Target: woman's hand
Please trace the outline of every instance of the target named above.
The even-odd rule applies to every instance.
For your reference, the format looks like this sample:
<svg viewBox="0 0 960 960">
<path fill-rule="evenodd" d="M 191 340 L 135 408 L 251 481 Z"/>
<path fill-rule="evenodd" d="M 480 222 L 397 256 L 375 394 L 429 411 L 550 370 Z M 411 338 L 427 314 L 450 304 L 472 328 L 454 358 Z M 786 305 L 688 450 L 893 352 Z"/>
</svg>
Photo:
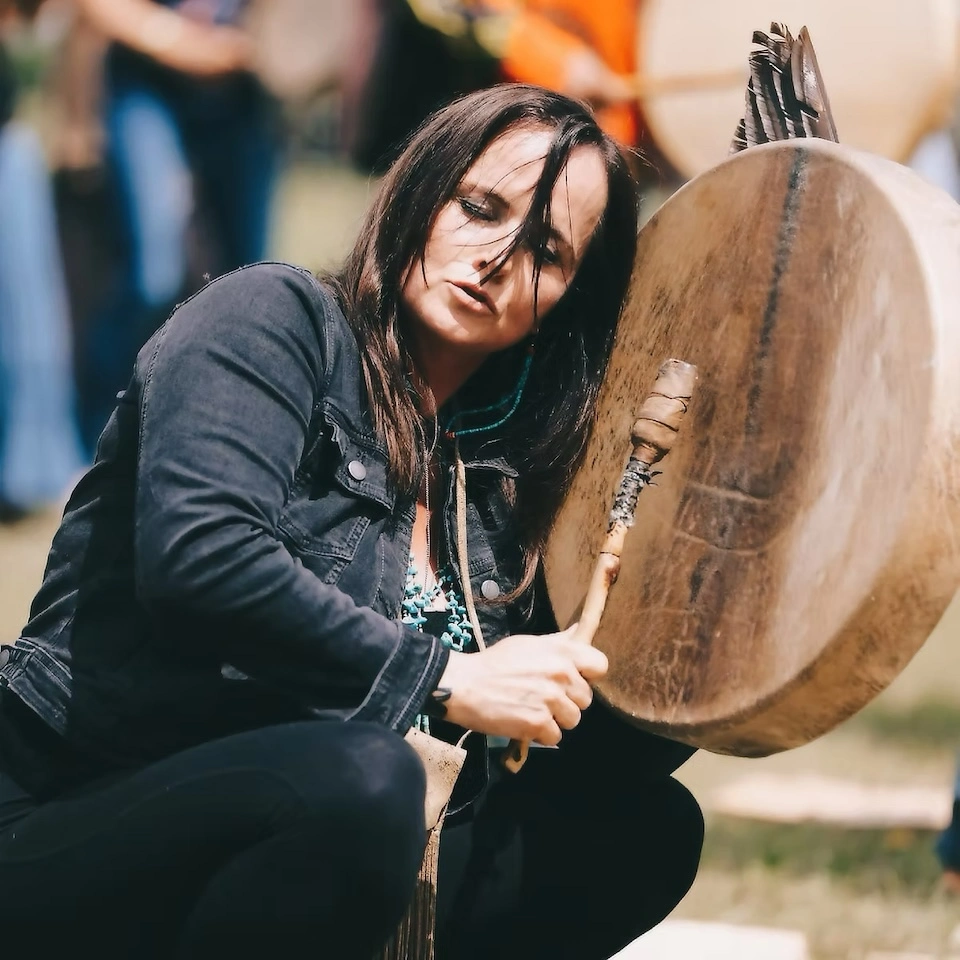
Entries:
<svg viewBox="0 0 960 960">
<path fill-rule="evenodd" d="M 575 625 L 560 633 L 540 636 L 514 635 L 479 653 L 467 654 L 452 652 L 438 686 L 451 690 L 445 718 L 460 726 L 487 734 L 554 745 L 560 742 L 562 730 L 570 730 L 580 722 L 581 713 L 592 701 L 590 682 L 604 677 L 608 668 L 607 657 L 599 650 L 575 638 Z"/>
<path fill-rule="evenodd" d="M 585 49 L 569 58 L 567 65 L 562 92 L 576 99 L 585 100 L 595 108 L 602 108 L 636 100 L 636 92 L 629 78 L 620 75 L 611 70 L 591 49 Z"/>
<path fill-rule="evenodd" d="M 213 77 L 249 69 L 253 61 L 253 45 L 249 36 L 239 28 L 202 22 L 180 14 L 151 0 L 78 0 L 78 5 L 91 24 L 105 36 L 153 58 L 160 63 L 197 77 Z"/>
<path fill-rule="evenodd" d="M 157 21 L 157 30 L 153 34 L 148 30 L 144 31 L 142 49 L 164 64 L 196 77 L 215 77 L 249 69 L 253 61 L 253 48 L 251 40 L 244 31 L 235 27 L 200 23 L 173 13 L 181 23 L 174 25 L 171 21 L 168 28 L 163 25 L 165 21 Z M 161 7 L 157 12 L 170 13 Z M 175 35 L 177 42 L 170 42 Z"/>
<path fill-rule="evenodd" d="M 248 34 L 236 27 L 226 27 L 188 21 L 184 30 L 183 41 L 178 50 L 168 50 L 165 59 L 169 65 L 198 77 L 215 77 L 250 69 L 253 59 L 253 45 Z"/>
</svg>

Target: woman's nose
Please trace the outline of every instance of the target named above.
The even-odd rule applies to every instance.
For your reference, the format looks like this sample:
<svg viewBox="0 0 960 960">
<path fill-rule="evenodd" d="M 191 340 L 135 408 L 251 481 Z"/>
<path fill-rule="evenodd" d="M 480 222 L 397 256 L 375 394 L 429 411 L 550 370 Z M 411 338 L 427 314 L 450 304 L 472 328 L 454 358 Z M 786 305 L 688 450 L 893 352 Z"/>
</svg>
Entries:
<svg viewBox="0 0 960 960">
<path fill-rule="evenodd" d="M 499 275 L 508 265 L 508 261 L 503 260 L 504 244 L 496 247 L 490 246 L 476 251 L 473 258 L 473 266 L 479 274 L 485 276 L 495 269 Z"/>
</svg>

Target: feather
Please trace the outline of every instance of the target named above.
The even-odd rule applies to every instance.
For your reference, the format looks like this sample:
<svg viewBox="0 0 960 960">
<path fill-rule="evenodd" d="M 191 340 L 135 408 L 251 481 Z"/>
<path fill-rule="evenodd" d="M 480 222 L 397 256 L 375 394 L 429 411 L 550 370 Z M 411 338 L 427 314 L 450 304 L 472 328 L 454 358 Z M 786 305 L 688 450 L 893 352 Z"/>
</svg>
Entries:
<svg viewBox="0 0 960 960">
<path fill-rule="evenodd" d="M 744 117 L 738 125 L 730 152 L 738 152 L 754 145 L 778 140 L 811 137 L 839 141 L 825 87 L 808 30 L 804 26 L 796 40 L 784 24 L 773 22 L 768 33 L 756 31 L 752 41 L 760 48 L 751 53 L 749 60 L 750 76 L 747 87 Z"/>
</svg>

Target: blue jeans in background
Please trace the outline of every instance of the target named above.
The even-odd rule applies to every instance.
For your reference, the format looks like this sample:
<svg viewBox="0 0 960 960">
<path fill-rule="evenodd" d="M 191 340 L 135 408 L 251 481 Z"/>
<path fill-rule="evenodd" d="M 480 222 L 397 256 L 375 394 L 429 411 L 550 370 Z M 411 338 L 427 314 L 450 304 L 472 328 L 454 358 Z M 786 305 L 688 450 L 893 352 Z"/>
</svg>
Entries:
<svg viewBox="0 0 960 960">
<path fill-rule="evenodd" d="M 950 129 L 941 129 L 925 137 L 918 146 L 909 163 L 911 169 L 932 184 L 945 191 L 956 200 L 960 201 L 960 160 Z"/>
<path fill-rule="evenodd" d="M 15 516 L 59 499 L 85 464 L 77 428 L 69 310 L 48 168 L 38 140 L 32 129 L 13 122 L 0 130 L 0 515 Z"/>
<path fill-rule="evenodd" d="M 954 797 L 951 821 L 947 828 L 941 833 L 936 843 L 935 850 L 943 868 L 949 870 L 960 872 L 960 765 L 959 763 L 954 785 Z"/>
<path fill-rule="evenodd" d="M 145 85 L 119 85 L 110 90 L 105 115 L 108 157 L 115 182 L 125 257 L 109 302 L 91 324 L 81 395 L 84 439 L 91 450 L 115 403 L 116 393 L 126 386 L 138 350 L 182 297 L 188 294 L 189 235 L 198 197 L 202 197 L 203 227 L 208 229 L 218 257 L 204 264 L 203 271 L 213 276 L 265 258 L 271 206 L 280 157 L 276 118 L 267 101 L 252 97 L 222 105 L 208 99 L 169 95 Z"/>
</svg>

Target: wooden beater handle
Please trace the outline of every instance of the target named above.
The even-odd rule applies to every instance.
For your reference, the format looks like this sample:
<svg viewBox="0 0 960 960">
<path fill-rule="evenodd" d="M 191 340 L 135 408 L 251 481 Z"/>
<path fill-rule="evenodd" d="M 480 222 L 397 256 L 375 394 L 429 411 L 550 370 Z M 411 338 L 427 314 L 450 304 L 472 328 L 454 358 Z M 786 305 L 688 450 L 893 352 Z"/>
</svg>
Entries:
<svg viewBox="0 0 960 960">
<path fill-rule="evenodd" d="M 631 431 L 632 451 L 620 481 L 609 518 L 607 532 L 597 560 L 585 598 L 577 617 L 576 640 L 590 644 L 599 626 L 610 588 L 619 575 L 621 555 L 628 529 L 633 525 L 639 492 L 652 480 L 650 468 L 667 454 L 672 447 L 689 404 L 697 375 L 696 367 L 683 361 L 672 359 L 661 364 L 653 389 L 644 402 Z M 528 757 L 529 741 L 511 740 L 503 756 L 503 764 L 511 773 L 519 771 Z"/>
</svg>

